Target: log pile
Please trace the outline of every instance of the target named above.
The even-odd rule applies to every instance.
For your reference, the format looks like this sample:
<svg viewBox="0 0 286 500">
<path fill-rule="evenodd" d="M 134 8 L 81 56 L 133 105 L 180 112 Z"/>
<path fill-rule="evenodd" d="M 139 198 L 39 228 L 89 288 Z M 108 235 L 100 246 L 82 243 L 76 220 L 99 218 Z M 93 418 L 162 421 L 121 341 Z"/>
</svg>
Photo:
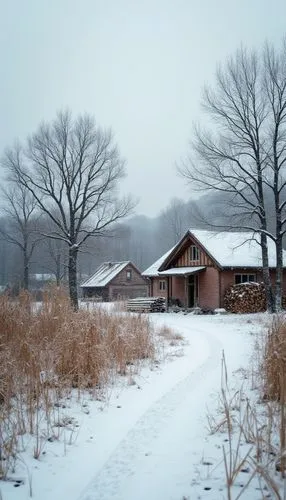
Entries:
<svg viewBox="0 0 286 500">
<path fill-rule="evenodd" d="M 224 306 L 226 310 L 235 313 L 248 313 L 261 312 L 266 310 L 266 297 L 265 288 L 263 283 L 254 283 L 245 283 L 234 285 L 228 288 L 225 293 L 224 300 Z"/>
<path fill-rule="evenodd" d="M 137 298 L 128 300 L 127 305 L 127 311 L 133 312 L 137 312 L 141 313 L 145 312 L 149 313 L 154 312 L 164 312 L 166 309 L 166 303 L 165 298 L 161 297 L 141 297 Z"/>
</svg>

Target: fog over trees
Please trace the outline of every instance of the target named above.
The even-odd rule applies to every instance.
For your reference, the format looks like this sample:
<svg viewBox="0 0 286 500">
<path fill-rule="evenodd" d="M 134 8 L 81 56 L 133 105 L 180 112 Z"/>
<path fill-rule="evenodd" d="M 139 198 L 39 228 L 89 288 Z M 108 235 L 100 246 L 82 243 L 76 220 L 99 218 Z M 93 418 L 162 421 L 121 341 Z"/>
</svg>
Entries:
<svg viewBox="0 0 286 500">
<path fill-rule="evenodd" d="M 81 248 L 78 257 L 78 269 L 79 281 L 93 273 L 98 265 L 106 261 L 132 260 L 141 271 L 147 267 L 177 242 L 190 227 L 204 227 L 204 222 L 198 219 L 204 214 L 208 214 L 209 210 L 215 204 L 210 197 L 202 197 L 200 201 L 195 202 L 172 199 L 157 217 L 152 218 L 142 215 L 135 215 L 120 223 L 113 224 L 104 236 L 91 237 Z M 54 240 L 42 237 L 35 248 L 30 264 L 30 274 L 50 274 L 59 281 L 68 281 L 68 247 L 60 240 Z M 20 287 L 22 283 L 22 260 L 21 251 L 6 238 L 4 230 L 9 221 L 8 216 L 3 212 L 0 221 L 0 284 Z M 38 222 L 38 230 L 40 234 L 45 234 L 52 230 L 49 226 L 50 222 L 44 215 Z M 11 235 L 14 227 L 10 226 Z M 30 285 L 33 289 L 33 278 Z"/>
<path fill-rule="evenodd" d="M 207 194 L 196 200 L 185 201 L 178 198 L 172 199 L 157 217 L 152 218 L 142 215 L 135 215 L 120 223 L 114 224 L 106 235 L 92 238 L 80 249 L 78 260 L 78 271 L 79 281 L 83 280 L 94 272 L 97 266 L 106 261 L 112 261 L 131 260 L 140 270 L 144 270 L 178 241 L 189 228 L 202 228 L 209 229 L 216 225 L 227 225 L 228 219 L 224 210 L 221 196 L 217 194 Z M 53 279 L 59 282 L 68 282 L 68 254 L 66 246 L 61 241 L 42 238 L 38 243 L 34 251 L 30 265 L 30 274 L 46 274 L 53 275 Z M 1 233 L 0 238 L 0 285 L 20 286 L 22 282 L 22 258 L 20 250 L 9 242 Z M 38 223 L 38 228 L 41 233 L 46 233 L 49 222 L 44 216 Z M 0 221 L 0 228 L 6 228 L 9 218 L 4 213 Z M 30 279 L 31 289 L 35 284 L 35 279 Z"/>
<path fill-rule="evenodd" d="M 15 288 L 35 288 L 36 275 L 43 274 L 57 283 L 67 284 L 73 305 L 77 308 L 79 282 L 94 272 L 102 262 L 130 260 L 142 271 L 176 243 L 189 228 L 251 230 L 261 245 L 263 266 L 263 278 L 267 291 L 268 309 L 273 311 L 281 309 L 283 268 L 282 247 L 286 226 L 286 44 L 284 40 L 279 52 L 267 43 L 260 51 L 252 52 L 242 48 L 218 68 L 214 85 L 205 87 L 203 105 L 213 123 L 211 128 L 196 127 L 187 159 L 178 166 L 178 171 L 194 188 L 201 189 L 201 197 L 182 200 L 178 192 L 155 218 L 132 214 L 136 204 L 131 197 L 121 198 L 119 184 L 125 173 L 125 164 L 113 139 L 111 131 L 101 129 L 90 114 L 73 118 L 70 112 L 60 112 L 52 123 L 44 123 L 21 144 L 17 143 L 5 151 L 1 163 L 7 174 L 2 196 L 0 219 L 0 285 Z M 268 259 L 268 238 L 274 241 L 276 249 L 276 281 L 274 290 L 270 279 Z"/>
</svg>

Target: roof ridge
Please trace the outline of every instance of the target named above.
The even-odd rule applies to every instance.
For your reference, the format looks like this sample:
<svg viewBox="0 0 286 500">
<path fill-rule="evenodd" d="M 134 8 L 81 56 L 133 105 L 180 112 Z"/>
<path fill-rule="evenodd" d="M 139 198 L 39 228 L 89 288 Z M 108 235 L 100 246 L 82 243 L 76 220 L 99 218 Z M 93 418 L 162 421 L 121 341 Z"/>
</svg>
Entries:
<svg viewBox="0 0 286 500">
<path fill-rule="evenodd" d="M 130 260 L 125 260 L 127 261 L 106 261 L 102 262 L 102 264 L 100 265 L 107 264 L 121 264 L 130 262 Z"/>
</svg>

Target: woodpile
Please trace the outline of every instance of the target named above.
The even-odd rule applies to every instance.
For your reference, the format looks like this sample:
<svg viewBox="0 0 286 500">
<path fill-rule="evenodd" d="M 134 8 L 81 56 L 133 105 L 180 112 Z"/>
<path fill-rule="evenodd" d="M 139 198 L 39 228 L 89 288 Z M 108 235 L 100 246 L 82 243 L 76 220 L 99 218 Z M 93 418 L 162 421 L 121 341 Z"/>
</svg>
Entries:
<svg viewBox="0 0 286 500">
<path fill-rule="evenodd" d="M 127 311 L 143 313 L 144 312 L 165 312 L 166 308 L 166 303 L 165 298 L 161 297 L 142 297 L 137 298 L 128 300 L 127 305 Z"/>
<path fill-rule="evenodd" d="M 235 313 L 250 313 L 261 312 L 266 310 L 266 297 L 265 288 L 263 283 L 256 283 L 245 283 L 234 285 L 228 288 L 225 293 L 224 300 L 224 306 L 226 310 Z"/>
</svg>

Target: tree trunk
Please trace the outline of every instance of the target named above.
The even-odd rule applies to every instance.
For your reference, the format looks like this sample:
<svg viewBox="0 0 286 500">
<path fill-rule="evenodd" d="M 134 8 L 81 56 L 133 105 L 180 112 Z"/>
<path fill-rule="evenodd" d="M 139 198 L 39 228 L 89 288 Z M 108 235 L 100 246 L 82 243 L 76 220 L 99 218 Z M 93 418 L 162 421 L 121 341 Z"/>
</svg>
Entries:
<svg viewBox="0 0 286 500">
<path fill-rule="evenodd" d="M 275 294 L 275 298 L 276 312 L 277 312 L 281 311 L 282 307 L 282 293 L 283 271 L 283 253 L 282 238 L 279 233 L 279 235 L 277 235 L 276 246 L 276 273 Z"/>
<path fill-rule="evenodd" d="M 23 288 L 26 290 L 30 289 L 29 288 L 29 260 L 26 249 L 24 249 L 23 256 L 23 263 L 24 267 L 23 272 Z"/>
<path fill-rule="evenodd" d="M 276 271 L 275 294 L 275 300 L 276 312 L 280 312 L 282 308 L 282 292 L 283 270 L 283 247 L 282 224 L 282 216 L 280 206 L 280 198 L 278 182 L 279 182 L 279 170 L 277 157 L 276 146 L 276 142 L 275 144 L 274 150 L 275 156 L 275 172 L 273 185 L 275 202 L 276 220 Z"/>
<path fill-rule="evenodd" d="M 277 258 L 276 277 L 275 296 L 276 312 L 277 312 L 281 311 L 282 307 L 282 284 L 283 268 L 282 245 L 277 246 Z"/>
<path fill-rule="evenodd" d="M 271 313 L 275 312 L 275 305 L 274 301 L 272 285 L 270 275 L 269 266 L 268 251 L 267 238 L 265 234 L 261 232 L 261 241 L 262 255 L 262 259 L 263 271 L 262 269 L 263 277 L 263 281 L 265 286 L 266 294 L 266 300 L 267 310 L 270 314 Z"/>
<path fill-rule="evenodd" d="M 58 255 L 56 257 L 56 283 L 57 287 L 59 287 L 61 283 L 61 257 L 62 256 Z"/>
<path fill-rule="evenodd" d="M 69 258 L 68 269 L 69 287 L 69 291 L 71 303 L 75 311 L 79 310 L 78 309 L 78 303 L 77 280 L 77 266 L 78 248 L 74 246 L 70 246 L 72 247 L 69 247 Z"/>
</svg>

